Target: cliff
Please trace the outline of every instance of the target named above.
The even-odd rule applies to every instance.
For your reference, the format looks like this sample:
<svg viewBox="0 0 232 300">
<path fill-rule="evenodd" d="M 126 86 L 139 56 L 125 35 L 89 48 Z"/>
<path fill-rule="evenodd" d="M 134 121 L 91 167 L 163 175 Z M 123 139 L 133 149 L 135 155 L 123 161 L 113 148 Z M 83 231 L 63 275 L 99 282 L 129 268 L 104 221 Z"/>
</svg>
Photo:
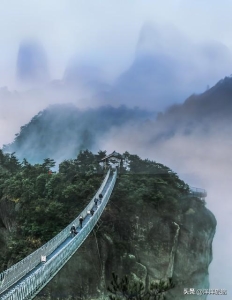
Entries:
<svg viewBox="0 0 232 300">
<path fill-rule="evenodd" d="M 141 280 L 148 287 L 150 282 L 164 278 L 172 277 L 176 286 L 166 294 L 166 300 L 206 299 L 206 296 L 183 295 L 184 288 L 209 289 L 208 270 L 209 265 L 212 260 L 212 243 L 216 226 L 216 220 L 212 213 L 205 207 L 204 202 L 196 198 L 181 197 L 177 199 L 176 195 L 166 195 L 166 200 L 160 195 L 159 200 L 148 198 L 148 190 L 144 185 L 145 180 L 148 185 L 152 183 L 155 176 L 148 175 L 136 177 L 135 175 L 120 175 L 116 188 L 99 224 L 80 249 L 70 260 L 66 265 L 39 295 L 35 299 L 40 299 L 50 294 L 52 299 L 66 299 L 71 294 L 77 299 L 99 299 L 107 295 L 106 289 L 112 278 L 111 273 L 114 272 L 120 275 L 129 274 L 131 278 Z M 150 186 L 150 191 L 155 189 Z"/>
</svg>

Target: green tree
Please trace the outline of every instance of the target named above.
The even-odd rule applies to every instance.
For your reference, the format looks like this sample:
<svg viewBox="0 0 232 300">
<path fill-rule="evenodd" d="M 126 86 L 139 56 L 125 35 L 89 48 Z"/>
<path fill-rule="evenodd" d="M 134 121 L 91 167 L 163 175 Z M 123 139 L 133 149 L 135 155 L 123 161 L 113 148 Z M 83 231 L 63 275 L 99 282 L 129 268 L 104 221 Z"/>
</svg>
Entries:
<svg viewBox="0 0 232 300">
<path fill-rule="evenodd" d="M 114 272 L 112 276 L 111 286 L 107 290 L 113 295 L 109 295 L 109 300 L 121 300 L 125 299 L 132 300 L 164 300 L 166 292 L 171 289 L 175 286 L 172 279 L 165 280 L 161 280 L 156 283 L 151 283 L 150 288 L 146 289 L 144 285 L 141 281 L 129 280 L 127 275 L 120 279 L 118 277 Z"/>
<path fill-rule="evenodd" d="M 55 166 L 55 161 L 53 159 L 47 158 L 45 160 L 44 158 L 44 163 L 42 164 L 42 168 L 47 172 L 53 167 Z"/>
<path fill-rule="evenodd" d="M 76 161 L 75 159 L 75 164 L 79 173 L 87 174 L 91 175 L 92 174 L 97 172 L 95 172 L 97 169 L 97 162 L 96 158 L 94 154 L 88 150 L 83 150 L 85 151 L 80 151 L 80 153 L 78 155 Z"/>
<path fill-rule="evenodd" d="M 98 161 L 104 158 L 105 156 L 106 158 L 106 155 L 107 151 L 105 150 L 106 151 L 99 150 L 97 154 L 96 156 L 95 154 L 95 156 Z"/>
</svg>

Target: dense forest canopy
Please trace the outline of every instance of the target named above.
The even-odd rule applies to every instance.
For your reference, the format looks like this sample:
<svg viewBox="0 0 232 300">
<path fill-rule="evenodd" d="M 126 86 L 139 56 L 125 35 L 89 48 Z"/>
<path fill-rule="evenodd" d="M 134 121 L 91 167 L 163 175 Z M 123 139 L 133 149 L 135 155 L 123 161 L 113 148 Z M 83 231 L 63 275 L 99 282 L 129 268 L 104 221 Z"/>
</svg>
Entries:
<svg viewBox="0 0 232 300">
<path fill-rule="evenodd" d="M 50 239 L 72 221 L 88 203 L 96 191 L 104 177 L 104 172 L 99 164 L 99 160 L 106 155 L 106 151 L 99 151 L 97 155 L 87 150 L 80 151 L 75 159 L 66 160 L 59 164 L 59 172 L 52 172 L 51 168 L 55 165 L 54 159 L 46 158 L 42 164 L 32 165 L 25 159 L 20 163 L 14 153 L 5 155 L 0 149 L 0 193 L 1 227 L 8 229 L 7 245 L 1 245 L 0 264 L 1 270 L 18 261 Z M 135 209 L 134 202 L 144 204 L 149 201 L 165 218 L 170 218 L 175 211 L 184 208 L 180 203 L 189 191 L 188 185 L 178 178 L 177 174 L 164 165 L 147 159 L 143 160 L 138 156 L 124 152 L 123 159 L 128 162 L 127 168 L 121 163 L 119 179 L 112 197 L 112 201 L 127 201 L 130 209 L 127 213 L 133 213 Z M 114 217 L 112 217 L 107 224 L 114 222 Z M 115 226 L 122 226 L 116 219 Z"/>
</svg>

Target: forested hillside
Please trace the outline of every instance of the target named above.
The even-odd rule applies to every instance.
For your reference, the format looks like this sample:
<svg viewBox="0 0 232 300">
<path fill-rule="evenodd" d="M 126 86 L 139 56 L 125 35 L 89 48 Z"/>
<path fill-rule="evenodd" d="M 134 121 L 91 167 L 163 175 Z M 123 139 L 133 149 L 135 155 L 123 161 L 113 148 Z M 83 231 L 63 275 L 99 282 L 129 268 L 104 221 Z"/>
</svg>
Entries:
<svg viewBox="0 0 232 300">
<path fill-rule="evenodd" d="M 52 173 L 50 169 L 54 166 L 55 162 L 51 159 L 45 159 L 42 164 L 30 165 L 25 158 L 21 164 L 13 153 L 4 155 L 0 150 L 0 206 L 1 226 L 7 230 L 4 251 L 1 251 L 1 271 L 8 266 L 6 264 L 15 262 L 22 258 L 51 238 L 67 225 L 86 205 L 100 184 L 102 177 L 97 161 L 97 157 L 90 152 L 86 151 L 79 154 L 75 160 L 65 161 L 59 165 L 59 172 Z"/>
<path fill-rule="evenodd" d="M 2 226 L 7 229 L 8 235 L 6 240 L 7 246 L 4 251 L 1 251 L 1 270 L 7 267 L 8 263 L 16 262 L 51 238 L 76 217 L 81 210 L 88 202 L 100 184 L 103 175 L 100 167 L 97 161 L 106 153 L 101 151 L 96 155 L 87 150 L 80 152 L 75 160 L 64 160 L 59 166 L 59 172 L 50 172 L 55 163 L 53 159 L 46 158 L 42 164 L 31 165 L 25 158 L 21 164 L 14 154 L 4 154 L 0 150 L 0 195 L 1 199 L 0 206 L 0 211 Z M 120 170 L 128 175 L 119 181 L 119 189 L 115 196 L 116 198 L 125 196 L 131 192 L 131 197 L 134 199 L 131 203 L 133 209 L 133 201 L 146 201 L 153 202 L 155 207 L 159 207 L 167 203 L 167 207 L 178 205 L 177 199 L 181 193 L 187 193 L 188 187 L 185 183 L 180 180 L 176 174 L 166 167 L 160 164 L 146 160 L 142 160 L 138 156 L 125 153 L 126 157 L 130 160 L 130 171 Z M 135 176 L 140 173 L 151 175 Z M 134 174 L 133 176 L 126 177 L 130 174 Z"/>
<path fill-rule="evenodd" d="M 41 163 L 45 157 L 51 157 L 60 162 L 65 159 L 74 157 L 80 150 L 89 149 L 101 149 L 101 140 L 103 140 L 105 134 L 109 133 L 112 128 L 121 128 L 131 122 L 139 122 L 153 116 L 153 113 L 138 108 L 130 109 L 124 106 L 116 108 L 110 106 L 106 106 L 93 109 L 79 110 L 74 104 L 64 104 L 60 105 L 52 105 L 40 112 L 32 118 L 30 122 L 22 127 L 12 143 L 3 147 L 5 152 L 16 152 L 17 157 L 21 160 L 26 157 L 30 163 Z"/>
<path fill-rule="evenodd" d="M 158 141 L 161 137 L 166 139 L 173 136 L 178 133 L 180 133 L 186 136 L 194 133 L 203 137 L 207 137 L 210 135 L 220 134 L 225 134 L 227 139 L 231 134 L 232 91 L 232 77 L 226 77 L 221 80 L 214 86 L 203 93 L 199 94 L 193 94 L 185 100 L 183 104 L 173 105 L 164 113 L 160 113 L 155 123 L 158 129 L 156 135 Z"/>
</svg>

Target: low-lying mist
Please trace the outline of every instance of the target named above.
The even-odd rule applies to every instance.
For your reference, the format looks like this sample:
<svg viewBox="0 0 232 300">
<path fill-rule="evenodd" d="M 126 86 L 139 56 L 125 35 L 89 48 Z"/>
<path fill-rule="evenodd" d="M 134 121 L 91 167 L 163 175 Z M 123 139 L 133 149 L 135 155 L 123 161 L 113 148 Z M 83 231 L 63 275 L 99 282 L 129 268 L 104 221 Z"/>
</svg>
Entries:
<svg viewBox="0 0 232 300">
<path fill-rule="evenodd" d="M 189 134 L 183 133 L 183 130 L 175 130 L 175 128 L 165 128 L 164 123 L 154 122 L 148 122 L 143 125 L 136 128 L 128 126 L 119 131 L 112 130 L 105 139 L 101 141 L 103 148 L 110 151 L 114 149 L 121 152 L 127 150 L 131 153 L 135 153 L 144 158 L 148 158 L 162 163 L 170 167 L 173 171 L 177 172 L 181 179 L 185 180 L 190 185 L 207 189 L 207 206 L 215 215 L 218 223 L 215 237 L 213 245 L 213 261 L 210 267 L 210 285 L 212 289 L 221 288 L 230 290 L 232 286 L 230 278 L 232 263 L 230 256 L 230 251 L 232 247 L 231 224 L 232 211 L 231 202 L 231 197 L 232 143 L 230 137 L 232 131 L 227 129 L 231 127 L 230 122 L 217 123 L 212 121 L 210 130 L 205 133 L 201 123 Z M 159 133 L 165 130 L 172 134 L 160 137 Z"/>
<path fill-rule="evenodd" d="M 66 159 L 75 158 L 80 150 L 88 149 L 96 152 L 102 149 L 100 139 L 112 129 L 119 130 L 127 124 L 137 124 L 149 118 L 153 119 L 156 114 L 138 108 L 130 109 L 124 106 L 116 108 L 109 106 L 101 106 L 97 108 L 79 109 L 73 104 L 55 104 L 41 111 L 26 124 L 22 126 L 20 131 L 16 136 L 13 142 L 3 147 L 5 152 L 15 152 L 16 156 L 21 160 L 26 159 L 31 163 L 40 163 L 47 157 L 55 159 L 57 164 Z"/>
</svg>

